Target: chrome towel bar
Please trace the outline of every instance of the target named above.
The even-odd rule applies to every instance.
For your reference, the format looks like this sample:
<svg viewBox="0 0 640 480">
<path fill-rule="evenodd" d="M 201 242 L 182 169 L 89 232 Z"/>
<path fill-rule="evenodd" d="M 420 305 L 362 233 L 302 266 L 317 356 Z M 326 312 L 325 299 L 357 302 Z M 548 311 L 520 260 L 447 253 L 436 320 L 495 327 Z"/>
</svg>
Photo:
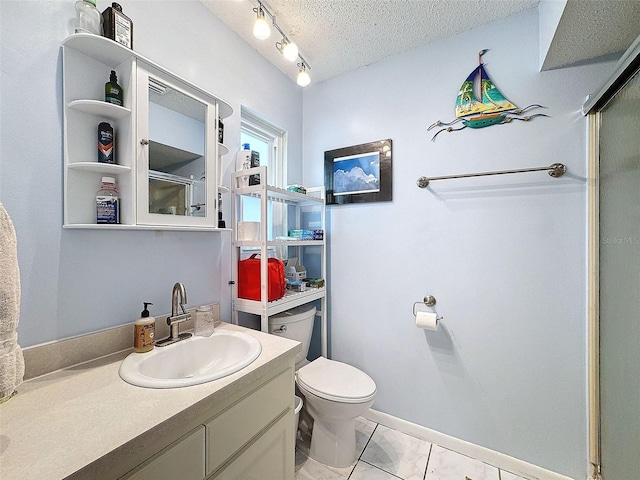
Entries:
<svg viewBox="0 0 640 480">
<path fill-rule="evenodd" d="M 434 177 L 427 177 L 423 176 L 419 177 L 416 183 L 418 187 L 425 188 L 428 186 L 430 181 L 439 180 L 443 180 L 474 177 L 485 176 L 509 174 L 521 173 L 541 171 L 547 171 L 550 176 L 554 178 L 558 178 L 562 176 L 566 173 L 567 169 L 565 165 L 561 163 L 555 163 L 549 166 L 537 167 L 529 168 L 487 172 L 455 175 Z"/>
</svg>

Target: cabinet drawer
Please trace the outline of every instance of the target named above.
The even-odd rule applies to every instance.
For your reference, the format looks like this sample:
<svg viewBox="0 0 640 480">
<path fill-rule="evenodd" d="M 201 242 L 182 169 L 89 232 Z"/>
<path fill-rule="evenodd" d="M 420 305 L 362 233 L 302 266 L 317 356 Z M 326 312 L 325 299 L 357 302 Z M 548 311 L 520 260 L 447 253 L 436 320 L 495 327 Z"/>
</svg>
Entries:
<svg viewBox="0 0 640 480">
<path fill-rule="evenodd" d="M 267 431 L 253 443 L 236 459 L 208 480 L 264 480 L 268 479 L 293 480 L 294 476 L 295 450 L 293 443 L 293 427 L 292 412 L 288 412 Z"/>
<path fill-rule="evenodd" d="M 207 475 L 212 473 L 248 442 L 257 435 L 287 409 L 293 409 L 294 396 L 293 379 L 293 369 L 287 369 L 286 371 L 224 411 L 205 424 L 206 432 L 206 439 Z"/>
<path fill-rule="evenodd" d="M 164 449 L 132 472 L 120 478 L 128 480 L 173 480 L 177 479 L 184 480 L 202 480 L 205 475 L 205 428 L 200 426 Z"/>
</svg>

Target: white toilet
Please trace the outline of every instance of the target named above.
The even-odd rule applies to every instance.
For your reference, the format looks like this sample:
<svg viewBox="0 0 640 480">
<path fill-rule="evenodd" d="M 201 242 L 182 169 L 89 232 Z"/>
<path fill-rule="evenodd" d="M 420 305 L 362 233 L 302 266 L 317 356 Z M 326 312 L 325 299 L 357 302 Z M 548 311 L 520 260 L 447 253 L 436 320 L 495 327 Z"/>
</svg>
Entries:
<svg viewBox="0 0 640 480">
<path fill-rule="evenodd" d="M 364 372 L 348 364 L 320 357 L 309 363 L 307 357 L 316 310 L 314 306 L 305 305 L 284 312 L 269 318 L 269 332 L 302 342 L 302 350 L 296 358 L 296 384 L 300 392 L 304 397 L 304 406 L 314 420 L 311 441 L 310 456 L 315 460 L 326 465 L 336 467 L 345 467 L 350 465 L 356 460 L 355 441 L 355 419 L 368 410 L 374 401 L 376 393 L 376 383 Z"/>
</svg>

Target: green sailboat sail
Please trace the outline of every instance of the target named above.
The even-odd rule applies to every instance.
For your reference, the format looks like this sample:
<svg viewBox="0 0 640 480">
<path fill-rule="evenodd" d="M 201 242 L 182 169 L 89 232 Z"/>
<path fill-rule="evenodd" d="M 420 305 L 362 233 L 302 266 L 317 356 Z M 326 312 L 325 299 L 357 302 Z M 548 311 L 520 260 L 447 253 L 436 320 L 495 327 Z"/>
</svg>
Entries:
<svg viewBox="0 0 640 480">
<path fill-rule="evenodd" d="M 463 83 L 457 96 L 455 113 L 457 118 L 472 115 L 493 113 L 517 109 L 517 106 L 504 97 L 487 74 L 482 64 L 478 65 Z M 480 100 L 476 94 L 474 87 L 478 77 L 480 84 Z"/>
</svg>

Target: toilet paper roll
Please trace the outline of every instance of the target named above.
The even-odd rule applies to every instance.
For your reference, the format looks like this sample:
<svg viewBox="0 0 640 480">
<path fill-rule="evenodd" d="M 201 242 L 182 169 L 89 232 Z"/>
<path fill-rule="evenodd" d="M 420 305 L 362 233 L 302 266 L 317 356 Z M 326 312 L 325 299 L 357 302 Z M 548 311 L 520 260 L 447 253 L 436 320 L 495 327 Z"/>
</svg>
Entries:
<svg viewBox="0 0 640 480">
<path fill-rule="evenodd" d="M 421 311 L 416 312 L 416 327 L 427 330 L 435 331 L 438 327 L 438 323 L 437 314 L 429 312 Z"/>
</svg>

